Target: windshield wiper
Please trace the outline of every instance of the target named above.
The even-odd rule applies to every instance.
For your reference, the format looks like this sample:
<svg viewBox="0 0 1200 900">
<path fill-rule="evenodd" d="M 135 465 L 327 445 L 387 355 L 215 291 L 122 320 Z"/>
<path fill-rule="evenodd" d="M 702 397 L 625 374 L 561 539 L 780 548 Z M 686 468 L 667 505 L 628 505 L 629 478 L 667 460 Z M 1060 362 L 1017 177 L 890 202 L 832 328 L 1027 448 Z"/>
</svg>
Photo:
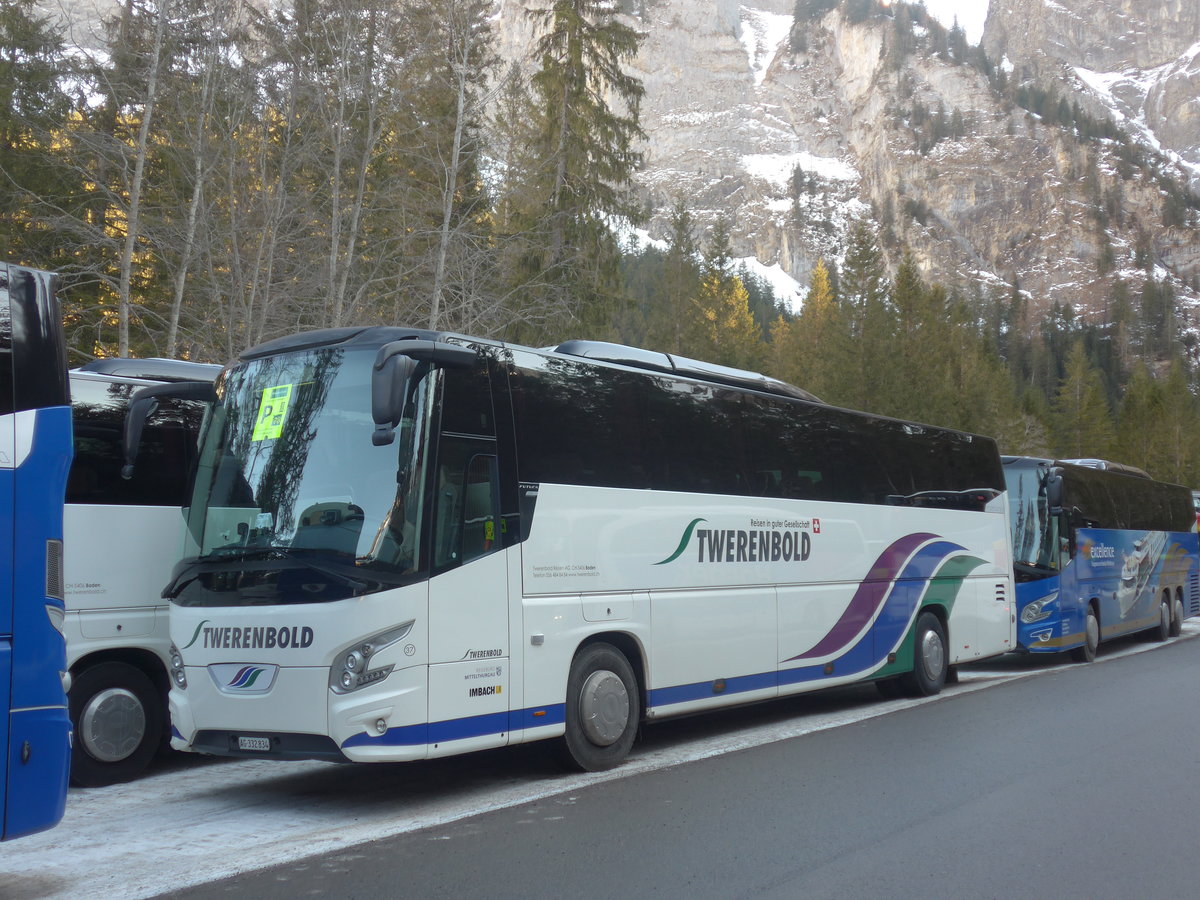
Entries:
<svg viewBox="0 0 1200 900">
<path fill-rule="evenodd" d="M 220 548 L 212 554 L 181 561 L 171 582 L 163 589 L 162 598 L 175 599 L 185 586 L 204 574 L 229 571 L 232 567 L 244 572 L 265 571 L 280 568 L 280 563 L 294 563 L 322 574 L 357 592 L 365 591 L 369 587 L 369 583 L 314 560 L 303 551 L 284 546 L 270 546 L 258 548 Z"/>
</svg>

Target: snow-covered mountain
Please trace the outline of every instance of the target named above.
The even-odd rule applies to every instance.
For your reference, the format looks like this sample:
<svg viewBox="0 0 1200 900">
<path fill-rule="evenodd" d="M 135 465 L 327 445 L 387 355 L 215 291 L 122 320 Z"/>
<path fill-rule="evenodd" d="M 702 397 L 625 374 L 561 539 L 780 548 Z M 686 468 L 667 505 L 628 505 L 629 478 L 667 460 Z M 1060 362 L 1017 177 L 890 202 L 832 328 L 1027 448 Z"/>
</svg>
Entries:
<svg viewBox="0 0 1200 900">
<path fill-rule="evenodd" d="M 1073 3 L 1045 0 L 992 0 L 983 38 L 984 49 L 995 58 L 1006 58 L 1021 76 L 1056 80 L 1097 114 L 1107 114 L 1135 135 L 1185 168 L 1194 189 L 1200 189 L 1200 3 L 1190 0 L 1100 0 Z"/>
<path fill-rule="evenodd" d="M 1111 120 L 1145 151 L 1136 154 L 1115 140 L 1085 139 L 1044 110 L 1023 108 L 1001 93 L 981 69 L 938 49 L 937 36 L 917 24 L 913 50 L 898 59 L 893 50 L 900 7 L 881 7 L 853 24 L 836 8 L 800 25 L 792 41 L 793 0 L 647 0 L 623 5 L 645 38 L 634 68 L 646 87 L 642 110 L 647 165 L 638 182 L 651 211 L 650 237 L 665 237 L 671 203 L 682 197 L 698 221 L 708 226 L 721 214 L 732 218 L 735 251 L 781 269 L 803 286 L 818 258 L 839 259 L 850 221 L 867 215 L 883 227 L 892 265 L 907 247 L 932 280 L 1005 292 L 1015 281 L 1041 309 L 1058 300 L 1099 318 L 1119 277 L 1135 297 L 1148 272 L 1173 284 L 1185 319 L 1200 302 L 1200 234 L 1192 208 L 1183 224 L 1169 224 L 1170 183 L 1200 192 L 1200 4 L 1189 0 L 992 0 L 981 42 L 996 70 L 1032 90 L 1048 92 L 1097 122 Z M 529 0 L 497 0 L 496 20 L 506 57 L 519 59 L 529 46 Z M 931 140 L 929 121 L 940 113 L 951 134 Z M 797 191 L 796 167 L 805 174 Z"/>
</svg>

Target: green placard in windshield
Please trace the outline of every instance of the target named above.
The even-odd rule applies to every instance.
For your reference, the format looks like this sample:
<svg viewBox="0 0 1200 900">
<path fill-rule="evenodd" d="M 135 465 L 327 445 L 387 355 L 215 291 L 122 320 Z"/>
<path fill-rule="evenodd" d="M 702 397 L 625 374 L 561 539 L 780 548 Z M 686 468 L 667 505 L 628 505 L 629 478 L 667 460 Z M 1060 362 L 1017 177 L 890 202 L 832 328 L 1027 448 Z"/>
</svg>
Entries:
<svg viewBox="0 0 1200 900">
<path fill-rule="evenodd" d="M 252 441 L 260 441 L 266 439 L 278 439 L 281 435 L 284 421 L 288 412 L 293 386 L 289 384 L 268 388 L 263 393 L 258 414 L 252 436 Z"/>
</svg>

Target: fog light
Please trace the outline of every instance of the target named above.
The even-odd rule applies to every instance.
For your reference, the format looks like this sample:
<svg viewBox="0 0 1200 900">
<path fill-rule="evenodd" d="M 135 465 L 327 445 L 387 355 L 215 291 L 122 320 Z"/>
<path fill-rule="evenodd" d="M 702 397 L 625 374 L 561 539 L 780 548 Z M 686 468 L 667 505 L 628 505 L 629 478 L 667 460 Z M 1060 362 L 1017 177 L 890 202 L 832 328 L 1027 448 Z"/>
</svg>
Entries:
<svg viewBox="0 0 1200 900">
<path fill-rule="evenodd" d="M 169 650 L 169 654 L 171 673 L 171 677 L 175 685 L 181 689 L 186 689 L 187 685 L 187 679 L 183 660 L 179 650 L 172 644 Z"/>
</svg>

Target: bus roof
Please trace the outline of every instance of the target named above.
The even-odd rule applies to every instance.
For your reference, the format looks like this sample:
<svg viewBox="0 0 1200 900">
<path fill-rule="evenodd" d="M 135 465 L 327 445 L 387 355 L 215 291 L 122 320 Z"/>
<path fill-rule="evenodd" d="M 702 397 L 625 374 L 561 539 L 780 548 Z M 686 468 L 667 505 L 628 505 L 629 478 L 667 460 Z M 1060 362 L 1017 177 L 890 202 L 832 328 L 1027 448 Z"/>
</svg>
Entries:
<svg viewBox="0 0 1200 900">
<path fill-rule="evenodd" d="M 189 361 L 157 358 L 120 358 L 112 357 L 94 360 L 74 370 L 78 372 L 144 379 L 163 382 L 184 381 L 213 381 L 223 368 L 219 365 L 198 363 Z"/>
</svg>

